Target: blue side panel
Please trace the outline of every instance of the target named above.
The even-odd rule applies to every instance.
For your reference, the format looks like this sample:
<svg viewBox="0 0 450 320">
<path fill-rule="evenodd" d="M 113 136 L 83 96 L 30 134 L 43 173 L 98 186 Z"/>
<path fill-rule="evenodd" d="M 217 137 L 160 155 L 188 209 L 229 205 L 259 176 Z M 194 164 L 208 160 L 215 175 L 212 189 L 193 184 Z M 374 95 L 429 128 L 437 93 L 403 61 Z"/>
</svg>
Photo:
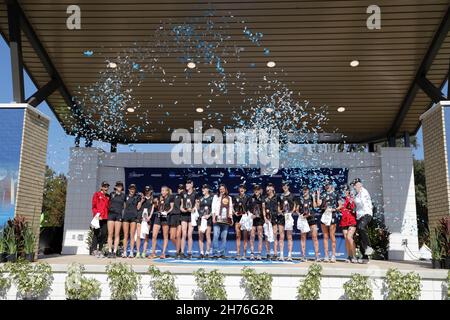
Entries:
<svg viewBox="0 0 450 320">
<path fill-rule="evenodd" d="M 24 109 L 0 109 L 0 228 L 5 224 L 7 220 L 14 217 L 16 199 L 21 147 L 23 128 L 23 123 L 25 111 Z"/>
</svg>

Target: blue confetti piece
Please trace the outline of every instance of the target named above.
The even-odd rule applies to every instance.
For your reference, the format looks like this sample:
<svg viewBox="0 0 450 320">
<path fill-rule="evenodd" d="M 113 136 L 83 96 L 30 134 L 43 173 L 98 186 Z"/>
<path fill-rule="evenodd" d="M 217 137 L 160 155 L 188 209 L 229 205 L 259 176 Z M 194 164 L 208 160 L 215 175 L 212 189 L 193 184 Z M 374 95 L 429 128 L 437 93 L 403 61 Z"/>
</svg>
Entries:
<svg viewBox="0 0 450 320">
<path fill-rule="evenodd" d="M 85 56 L 89 57 L 93 55 L 94 52 L 91 50 L 87 50 L 83 52 L 84 56 Z"/>
</svg>

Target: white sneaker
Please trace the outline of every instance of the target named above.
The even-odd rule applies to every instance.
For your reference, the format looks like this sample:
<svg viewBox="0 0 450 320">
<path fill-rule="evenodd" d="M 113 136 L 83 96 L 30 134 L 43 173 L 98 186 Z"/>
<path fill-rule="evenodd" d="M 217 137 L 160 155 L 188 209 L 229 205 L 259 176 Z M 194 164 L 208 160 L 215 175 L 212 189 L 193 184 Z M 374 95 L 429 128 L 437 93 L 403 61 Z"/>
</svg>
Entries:
<svg viewBox="0 0 450 320">
<path fill-rule="evenodd" d="M 374 251 L 372 247 L 368 246 L 365 251 L 365 254 L 368 255 L 369 255 L 373 254 Z"/>
</svg>

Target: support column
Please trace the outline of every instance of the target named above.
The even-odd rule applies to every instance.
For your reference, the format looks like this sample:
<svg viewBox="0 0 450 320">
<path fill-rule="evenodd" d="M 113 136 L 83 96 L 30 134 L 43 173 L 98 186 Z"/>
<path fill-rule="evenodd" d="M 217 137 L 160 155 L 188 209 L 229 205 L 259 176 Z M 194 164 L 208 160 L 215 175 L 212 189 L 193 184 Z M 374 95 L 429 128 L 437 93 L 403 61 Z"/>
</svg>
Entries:
<svg viewBox="0 0 450 320">
<path fill-rule="evenodd" d="M 25 101 L 24 92 L 23 68 L 22 53 L 21 31 L 20 26 L 20 17 L 18 5 L 17 3 L 7 3 L 7 7 L 10 48 L 11 64 L 12 78 L 13 94 L 13 98 L 14 102 L 18 103 L 22 103 Z"/>
<path fill-rule="evenodd" d="M 450 216 L 450 193 L 449 172 L 448 151 L 450 140 L 450 133 L 447 127 L 450 126 L 450 101 L 441 101 L 422 115 L 420 119 L 422 120 L 425 169 L 427 194 L 428 212 L 429 228 L 431 230 L 437 226 L 439 220 L 443 217 Z"/>
<path fill-rule="evenodd" d="M 412 148 L 390 148 L 381 148 L 381 168 L 383 192 L 384 211 L 385 223 L 391 233 L 389 241 L 389 260 L 415 260 L 419 258 L 418 249 L 417 217 L 415 201 L 415 193 Z"/>
</svg>

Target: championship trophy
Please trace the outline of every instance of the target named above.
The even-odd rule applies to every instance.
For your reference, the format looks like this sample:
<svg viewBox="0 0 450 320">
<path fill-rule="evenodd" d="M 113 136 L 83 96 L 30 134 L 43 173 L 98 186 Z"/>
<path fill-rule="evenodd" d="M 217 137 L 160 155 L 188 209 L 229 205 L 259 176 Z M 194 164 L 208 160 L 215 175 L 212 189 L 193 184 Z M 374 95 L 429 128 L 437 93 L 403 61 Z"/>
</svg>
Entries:
<svg viewBox="0 0 450 320">
<path fill-rule="evenodd" d="M 191 211 L 192 207 L 192 204 L 190 199 L 189 197 L 186 201 L 186 209 L 189 211 Z"/>
<path fill-rule="evenodd" d="M 216 222 L 218 223 L 232 225 L 232 220 L 230 216 L 229 215 L 229 198 L 227 197 L 222 197 L 221 202 L 220 210 L 217 216 L 216 217 Z"/>
<path fill-rule="evenodd" d="M 160 199 L 160 204 L 159 208 L 160 216 L 165 217 L 167 216 L 167 214 L 164 210 L 164 206 L 165 200 L 162 196 Z"/>
<path fill-rule="evenodd" d="M 238 209 L 236 213 L 236 215 L 240 217 L 241 216 L 245 213 L 244 207 L 242 202 L 239 198 L 237 201 L 239 202 L 238 205 Z"/>
</svg>

